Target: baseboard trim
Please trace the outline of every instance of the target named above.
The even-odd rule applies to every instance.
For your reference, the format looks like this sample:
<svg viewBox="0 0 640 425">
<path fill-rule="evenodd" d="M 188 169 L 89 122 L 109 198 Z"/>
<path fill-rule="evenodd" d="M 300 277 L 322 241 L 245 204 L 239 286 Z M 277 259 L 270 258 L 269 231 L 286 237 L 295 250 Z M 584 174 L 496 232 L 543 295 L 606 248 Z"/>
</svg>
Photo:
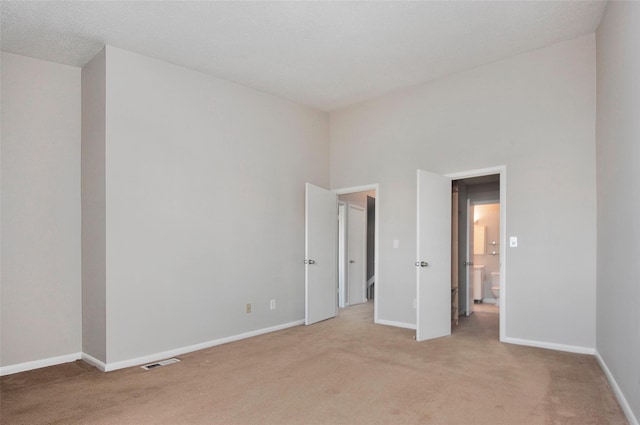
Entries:
<svg viewBox="0 0 640 425">
<path fill-rule="evenodd" d="M 39 360 L 21 363 L 18 364 L 0 367 L 0 376 L 3 376 L 51 366 L 72 362 L 82 358 L 82 352 L 78 352 L 65 355 L 52 357 Z"/>
<path fill-rule="evenodd" d="M 301 325 L 304 325 L 304 320 L 296 321 L 244 333 L 202 343 L 175 349 L 122 361 L 110 363 L 106 363 L 86 353 L 81 352 L 23 363 L 0 367 L 0 376 L 8 375 L 55 365 L 72 362 L 78 360 L 82 360 L 96 367 L 103 372 L 107 372 L 157 361 L 167 358 L 216 346 L 236 341 Z"/>
<path fill-rule="evenodd" d="M 391 326 L 409 329 L 416 330 L 416 325 L 414 324 L 400 322 L 385 320 L 379 319 L 376 323 L 383 325 Z"/>
<path fill-rule="evenodd" d="M 595 349 L 587 347 L 577 346 L 561 344 L 545 342 L 507 337 L 501 340 L 501 342 L 517 345 L 529 346 L 534 347 L 559 351 L 569 352 L 573 353 L 595 355 Z"/>
<path fill-rule="evenodd" d="M 105 363 L 90 355 L 86 353 L 82 353 L 82 360 L 89 364 L 94 366 L 103 372 L 107 371 L 106 370 L 106 365 Z"/>
<path fill-rule="evenodd" d="M 232 336 L 192 345 L 157 353 L 126 360 L 104 364 L 104 369 L 97 365 L 98 368 L 107 372 L 134 366 L 137 366 L 200 350 L 240 340 L 297 326 L 305 324 L 303 319 L 296 321 L 244 333 Z"/>
<path fill-rule="evenodd" d="M 639 421 L 635 416 L 627 400 L 617 382 L 615 378 L 608 367 L 606 363 L 597 350 L 595 352 L 595 356 L 600 366 L 608 380 L 625 415 L 630 425 L 640 425 Z"/>
</svg>

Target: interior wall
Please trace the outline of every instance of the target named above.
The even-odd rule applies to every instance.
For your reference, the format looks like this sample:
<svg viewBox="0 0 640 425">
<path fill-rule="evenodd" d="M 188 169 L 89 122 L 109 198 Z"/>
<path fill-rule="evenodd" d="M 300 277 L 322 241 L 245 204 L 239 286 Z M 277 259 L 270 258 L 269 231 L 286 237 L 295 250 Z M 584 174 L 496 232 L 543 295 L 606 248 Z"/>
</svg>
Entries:
<svg viewBox="0 0 640 425">
<path fill-rule="evenodd" d="M 304 182 L 329 187 L 328 117 L 325 113 L 161 61 L 107 46 L 106 77 L 106 235 L 107 361 L 112 363 L 298 321 L 304 318 Z M 252 303 L 252 313 L 245 313 L 246 303 Z M 276 310 L 269 309 L 271 298 L 276 300 Z"/>
<path fill-rule="evenodd" d="M 640 257 L 640 193 L 637 189 L 640 185 L 640 88 L 638 84 L 640 72 L 640 4 L 633 2 L 608 2 L 603 18 L 597 31 L 597 174 L 598 218 L 597 305 L 597 351 L 616 381 L 628 404 L 622 406 L 634 412 L 636 424 L 640 418 L 640 315 L 638 308 L 640 297 L 640 270 L 637 265 Z"/>
<path fill-rule="evenodd" d="M 2 87 L 1 110 L 2 129 L 1 164 L 2 197 L 1 226 L 1 336 L 0 367 L 80 353 L 81 349 L 81 308 L 80 171 L 80 69 L 6 53 L 1 53 L 1 81 Z"/>
<path fill-rule="evenodd" d="M 486 203 L 499 202 L 500 196 L 500 182 L 491 182 L 493 183 L 469 184 L 467 187 L 468 198 L 474 203 Z M 468 181 L 473 181 L 473 179 L 468 179 Z"/>
<path fill-rule="evenodd" d="M 507 165 L 507 232 L 519 238 L 519 247 L 507 250 L 508 269 L 507 282 L 506 337 L 590 349 L 595 348 L 595 36 L 590 35 L 493 63 L 331 113 L 331 187 L 350 187 L 375 182 L 379 184 L 380 205 L 379 250 L 378 303 L 380 319 L 415 325 L 415 310 L 412 305 L 416 295 L 415 262 L 416 233 L 416 168 L 443 174 Z M 535 266 L 544 268 L 544 280 L 531 271 Z"/>
<path fill-rule="evenodd" d="M 341 201 L 350 203 L 366 209 L 367 207 L 367 196 L 375 198 L 375 190 L 369 190 L 371 191 L 366 191 L 350 193 L 342 194 L 337 197 Z"/>
<path fill-rule="evenodd" d="M 477 220 L 477 225 L 485 227 L 486 236 L 484 247 L 484 254 L 474 254 L 473 265 L 484 265 L 483 292 L 482 296 L 486 299 L 495 299 L 491 290 L 492 281 L 491 272 L 500 272 L 500 259 L 499 255 L 493 255 L 500 252 L 500 203 L 493 204 L 477 204 L 473 206 L 474 216 Z M 498 243 L 495 245 L 491 244 L 494 242 Z"/>
<path fill-rule="evenodd" d="M 106 50 L 104 49 L 82 68 L 82 149 L 81 158 L 82 180 L 81 189 L 82 223 L 82 352 L 96 360 L 106 364 L 106 212 L 105 149 L 106 131 Z"/>
</svg>

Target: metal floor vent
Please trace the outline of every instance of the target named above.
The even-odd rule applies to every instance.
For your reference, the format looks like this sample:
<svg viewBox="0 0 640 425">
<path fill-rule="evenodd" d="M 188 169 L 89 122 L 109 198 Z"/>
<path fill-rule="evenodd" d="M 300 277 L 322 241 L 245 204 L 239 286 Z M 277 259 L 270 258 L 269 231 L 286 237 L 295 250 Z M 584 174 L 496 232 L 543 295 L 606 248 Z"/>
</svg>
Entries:
<svg viewBox="0 0 640 425">
<path fill-rule="evenodd" d="M 172 358 L 165 360 L 146 365 L 140 367 L 146 370 L 150 370 L 163 366 L 179 362 L 180 360 L 175 358 Z"/>
</svg>

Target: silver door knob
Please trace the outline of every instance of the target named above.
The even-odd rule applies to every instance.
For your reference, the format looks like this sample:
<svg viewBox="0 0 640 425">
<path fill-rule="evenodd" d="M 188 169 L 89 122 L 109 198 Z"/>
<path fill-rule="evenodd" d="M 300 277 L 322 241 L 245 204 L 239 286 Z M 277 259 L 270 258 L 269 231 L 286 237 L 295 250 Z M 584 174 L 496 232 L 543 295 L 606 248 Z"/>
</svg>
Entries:
<svg viewBox="0 0 640 425">
<path fill-rule="evenodd" d="M 304 260 L 304 264 L 307 264 L 311 265 L 315 264 L 315 260 L 311 260 L 312 259 L 308 260 Z"/>
<path fill-rule="evenodd" d="M 417 262 L 414 264 L 418 267 L 427 267 L 428 265 L 428 263 L 424 261 L 420 261 L 422 262 Z"/>
</svg>

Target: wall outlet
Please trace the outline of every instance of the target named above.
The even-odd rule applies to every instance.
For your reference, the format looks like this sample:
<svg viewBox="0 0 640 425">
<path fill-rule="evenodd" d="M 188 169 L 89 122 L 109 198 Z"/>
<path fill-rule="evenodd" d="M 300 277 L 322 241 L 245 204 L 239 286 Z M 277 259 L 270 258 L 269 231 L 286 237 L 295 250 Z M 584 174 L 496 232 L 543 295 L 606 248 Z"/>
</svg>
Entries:
<svg viewBox="0 0 640 425">
<path fill-rule="evenodd" d="M 252 304 L 248 303 L 246 305 L 246 313 L 251 313 L 251 305 Z"/>
<path fill-rule="evenodd" d="M 275 310 L 276 308 L 276 301 L 277 300 L 274 299 L 270 300 L 270 308 L 271 310 Z"/>
</svg>

